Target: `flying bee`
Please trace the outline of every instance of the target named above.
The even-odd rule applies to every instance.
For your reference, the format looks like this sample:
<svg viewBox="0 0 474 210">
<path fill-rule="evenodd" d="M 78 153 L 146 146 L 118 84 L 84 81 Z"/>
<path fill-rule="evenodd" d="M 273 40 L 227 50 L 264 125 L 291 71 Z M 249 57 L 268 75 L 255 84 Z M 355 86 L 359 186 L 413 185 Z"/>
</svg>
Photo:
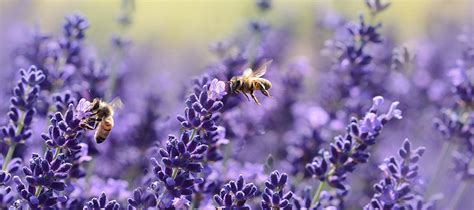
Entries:
<svg viewBox="0 0 474 210">
<path fill-rule="evenodd" d="M 85 119 L 80 125 L 83 128 L 92 130 L 96 130 L 94 137 L 97 143 L 99 144 L 105 141 L 112 129 L 114 125 L 114 121 L 113 117 L 114 113 L 114 109 L 118 108 L 122 108 L 123 104 L 119 97 L 113 99 L 109 104 L 97 98 L 94 99 L 87 110 L 91 113 L 90 117 Z"/>
<path fill-rule="evenodd" d="M 267 61 L 257 69 L 254 71 L 248 67 L 241 76 L 236 76 L 232 77 L 229 83 L 231 93 L 243 93 L 250 102 L 249 94 L 256 103 L 260 106 L 260 103 L 254 94 L 254 91 L 260 90 L 263 95 L 270 97 L 268 90 L 272 85 L 270 81 L 261 77 L 266 73 L 268 65 L 273 61 Z"/>
</svg>

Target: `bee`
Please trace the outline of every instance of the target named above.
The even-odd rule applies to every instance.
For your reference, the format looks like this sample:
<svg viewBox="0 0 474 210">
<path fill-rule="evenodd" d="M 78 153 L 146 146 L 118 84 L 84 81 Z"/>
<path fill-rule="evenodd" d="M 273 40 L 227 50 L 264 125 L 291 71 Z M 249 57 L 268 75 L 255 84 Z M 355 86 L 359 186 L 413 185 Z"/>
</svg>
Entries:
<svg viewBox="0 0 474 210">
<path fill-rule="evenodd" d="M 273 61 L 271 60 L 266 62 L 254 71 L 248 67 L 241 76 L 236 76 L 232 77 L 229 83 L 231 93 L 242 93 L 250 101 L 248 94 L 252 97 L 256 104 L 261 105 L 254 93 L 256 90 L 260 90 L 263 95 L 270 97 L 268 90 L 272 85 L 270 81 L 261 77 L 266 73 L 268 65 Z"/>
<path fill-rule="evenodd" d="M 99 144 L 105 141 L 114 126 L 114 121 L 113 117 L 114 113 L 114 109 L 118 108 L 122 108 L 123 104 L 119 97 L 113 99 L 109 104 L 97 98 L 94 99 L 87 110 L 92 114 L 82 122 L 80 123 L 80 127 L 91 130 L 96 130 L 94 137 L 97 143 Z"/>
</svg>

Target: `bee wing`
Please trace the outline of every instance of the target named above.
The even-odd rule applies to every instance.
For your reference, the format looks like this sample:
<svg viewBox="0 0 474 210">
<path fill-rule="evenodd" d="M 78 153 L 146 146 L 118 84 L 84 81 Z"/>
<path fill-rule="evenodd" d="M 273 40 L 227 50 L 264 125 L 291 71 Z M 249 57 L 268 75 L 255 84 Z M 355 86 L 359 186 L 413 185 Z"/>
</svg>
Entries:
<svg viewBox="0 0 474 210">
<path fill-rule="evenodd" d="M 85 98 L 81 98 L 79 102 L 77 103 L 76 107 L 76 111 L 79 110 L 86 110 L 90 109 L 91 105 L 91 102 L 87 101 Z"/>
<path fill-rule="evenodd" d="M 86 100 L 86 104 L 88 102 L 88 108 L 85 110 L 89 111 L 92 111 L 95 105 L 101 101 L 97 98 L 96 98 L 91 102 L 89 102 Z M 81 100 L 82 102 L 82 99 Z"/>
<path fill-rule="evenodd" d="M 247 68 L 243 73 L 242 76 L 245 77 L 250 77 L 253 73 L 252 69 L 251 68 Z"/>
<path fill-rule="evenodd" d="M 108 104 L 114 109 L 121 109 L 123 108 L 123 104 L 122 100 L 118 97 L 116 97 Z"/>
<path fill-rule="evenodd" d="M 258 78 L 262 76 L 266 73 L 268 65 L 271 64 L 272 60 L 268 60 L 270 61 L 267 61 L 259 67 L 259 68 L 252 72 L 250 76 L 253 77 L 254 77 Z"/>
</svg>

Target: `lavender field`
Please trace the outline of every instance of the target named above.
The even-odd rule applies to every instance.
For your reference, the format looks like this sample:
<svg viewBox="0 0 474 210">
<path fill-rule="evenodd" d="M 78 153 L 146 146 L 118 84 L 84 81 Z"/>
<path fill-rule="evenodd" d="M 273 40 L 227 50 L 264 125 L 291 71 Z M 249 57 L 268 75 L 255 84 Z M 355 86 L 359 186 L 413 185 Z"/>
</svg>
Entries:
<svg viewBox="0 0 474 210">
<path fill-rule="evenodd" d="M 474 3 L 468 0 L 411 1 L 405 0 L 301 0 L 191 1 L 141 0 L 61 1 L 5 0 L 0 3 L 0 154 L 0 209 L 138 209 L 212 209 L 235 210 L 255 209 L 370 210 L 474 210 L 474 176 Z"/>
</svg>

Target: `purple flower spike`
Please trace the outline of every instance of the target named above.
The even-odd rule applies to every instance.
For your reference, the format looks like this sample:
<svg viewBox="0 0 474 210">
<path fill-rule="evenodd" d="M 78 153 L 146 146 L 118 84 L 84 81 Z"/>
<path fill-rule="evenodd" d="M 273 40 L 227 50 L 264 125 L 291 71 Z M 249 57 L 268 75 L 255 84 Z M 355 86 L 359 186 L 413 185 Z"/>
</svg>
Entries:
<svg viewBox="0 0 474 210">
<path fill-rule="evenodd" d="M 369 204 L 368 204 L 363 208 L 367 210 L 384 209 L 428 209 L 433 208 L 433 203 L 423 201 L 423 195 L 415 191 L 414 189 L 418 183 L 418 165 L 417 163 L 419 159 L 424 152 L 425 148 L 421 147 L 414 150 L 411 147 L 411 143 L 407 138 L 399 150 L 400 161 L 393 157 L 387 158 L 379 168 L 384 172 L 385 178 L 378 183 L 374 185 L 375 192 Z"/>
<path fill-rule="evenodd" d="M 370 156 L 368 148 L 376 143 L 376 139 L 380 134 L 385 124 L 397 116 L 401 116 L 401 112 L 396 108 L 398 102 L 393 104 L 388 114 L 377 115 L 377 109 L 383 101 L 382 97 L 378 96 L 373 99 L 374 103 L 370 111 L 366 113 L 363 119 L 359 120 L 354 118 L 347 127 L 346 132 L 343 136 L 335 136 L 335 142 L 331 143 L 329 151 L 322 151 L 319 156 L 315 157 L 312 162 L 306 165 L 307 172 L 317 179 L 324 183 L 328 183 L 332 187 L 341 191 L 347 194 L 347 187 L 345 184 L 347 174 L 353 172 L 359 164 L 367 163 Z M 313 201 L 311 207 L 318 204 Z"/>
<path fill-rule="evenodd" d="M 291 200 L 293 196 L 293 192 L 289 191 L 286 193 L 284 193 L 284 188 L 288 179 L 288 175 L 285 173 L 280 173 L 279 171 L 275 171 L 270 174 L 270 178 L 265 183 L 265 188 L 262 195 L 262 208 L 267 210 L 276 209 L 291 210 L 292 208 Z"/>
<path fill-rule="evenodd" d="M 72 168 L 72 164 L 63 161 L 58 159 L 53 159 L 53 154 L 51 150 L 48 150 L 43 158 L 37 154 L 33 154 L 29 162 L 29 166 L 23 166 L 23 172 L 25 176 L 26 183 L 23 182 L 20 177 L 16 176 L 15 175 L 14 180 L 17 185 L 16 189 L 19 194 L 28 204 L 31 208 L 50 207 L 58 204 L 57 203 L 58 199 L 63 199 L 52 192 L 56 191 L 59 192 L 65 190 L 66 186 L 64 180 L 67 176 L 67 172 Z"/>
<path fill-rule="evenodd" d="M 98 209 L 113 210 L 119 210 L 120 208 L 120 204 L 115 200 L 108 200 L 106 194 L 103 192 L 100 196 L 99 198 L 93 198 L 85 204 L 84 208 L 82 209 L 87 210 L 94 210 Z"/>
<path fill-rule="evenodd" d="M 232 209 L 250 209 L 250 207 L 244 203 L 248 200 L 255 196 L 255 194 L 257 191 L 257 187 L 252 183 L 245 184 L 245 182 L 242 176 L 239 176 L 238 181 L 231 181 L 226 184 L 221 190 L 219 194 L 214 195 L 214 201 L 218 204 L 217 208 Z"/>
<path fill-rule="evenodd" d="M 40 84 L 45 80 L 45 76 L 42 71 L 37 69 L 35 66 L 31 66 L 27 71 L 23 69 L 20 70 L 21 77 L 13 91 L 14 96 L 10 98 L 11 106 L 8 115 L 10 122 L 7 126 L 3 126 L 1 129 L 3 136 L 13 141 L 7 141 L 8 144 L 17 143 L 23 143 L 31 137 L 31 124 L 33 120 L 33 117 L 36 112 L 35 105 L 39 96 Z"/>
</svg>

